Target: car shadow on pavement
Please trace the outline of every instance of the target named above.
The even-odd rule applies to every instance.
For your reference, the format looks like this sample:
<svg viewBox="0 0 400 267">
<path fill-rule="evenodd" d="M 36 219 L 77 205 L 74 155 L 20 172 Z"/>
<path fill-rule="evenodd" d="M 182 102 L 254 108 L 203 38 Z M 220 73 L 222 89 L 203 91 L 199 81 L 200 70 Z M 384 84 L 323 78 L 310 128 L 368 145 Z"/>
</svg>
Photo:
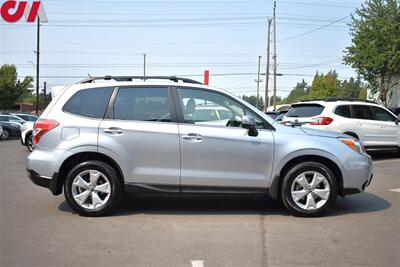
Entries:
<svg viewBox="0 0 400 267">
<path fill-rule="evenodd" d="M 376 160 L 380 161 L 393 159 L 397 159 L 400 158 L 400 153 L 395 151 L 388 151 L 390 152 L 384 151 L 373 151 L 367 153 L 372 157 L 372 158 L 375 162 Z"/>
<path fill-rule="evenodd" d="M 266 196 L 230 196 L 208 195 L 204 196 L 196 195 L 172 196 L 160 195 L 142 195 L 138 196 L 130 195 L 123 198 L 118 209 L 108 216 L 127 216 L 137 214 L 178 215 L 274 215 L 289 216 L 290 214 L 280 202 L 271 199 Z M 325 216 L 338 216 L 348 214 L 353 214 L 380 211 L 388 208 L 392 205 L 385 200 L 371 193 L 365 192 L 359 195 L 347 196 L 345 200 L 338 196 L 336 203 Z M 64 200 L 59 206 L 59 210 L 64 212 L 75 213 Z"/>
</svg>

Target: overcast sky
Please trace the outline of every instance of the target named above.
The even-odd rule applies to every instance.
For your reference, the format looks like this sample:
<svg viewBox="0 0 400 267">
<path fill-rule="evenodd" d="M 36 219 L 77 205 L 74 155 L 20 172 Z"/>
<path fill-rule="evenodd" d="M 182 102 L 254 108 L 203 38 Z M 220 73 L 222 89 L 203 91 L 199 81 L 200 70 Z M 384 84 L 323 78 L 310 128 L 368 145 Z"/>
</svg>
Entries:
<svg viewBox="0 0 400 267">
<path fill-rule="evenodd" d="M 201 81 L 204 70 L 209 69 L 211 74 L 238 74 L 210 77 L 210 84 L 238 94 L 255 94 L 258 56 L 262 56 L 262 72 L 266 73 L 267 17 L 272 16 L 273 1 L 269 0 L 131 0 L 106 1 L 102 0 L 48 0 L 43 2 L 49 22 L 41 27 L 41 84 L 45 81 L 51 86 L 75 82 L 84 78 L 89 73 L 93 75 L 143 75 L 143 53 L 147 53 L 147 75 L 189 75 Z M 341 79 L 356 75 L 350 67 L 340 64 L 344 49 L 350 42 L 347 23 L 351 20 L 348 15 L 364 2 L 359 0 L 337 1 L 300 0 L 286 1 L 278 0 L 276 12 L 277 50 L 278 73 L 284 74 L 277 81 L 278 95 L 285 96 L 303 78 L 310 83 L 316 71 L 327 72 L 331 69 L 337 70 Z M 27 61 L 36 62 L 34 51 L 36 47 L 36 26 L 22 20 L 14 25 L 0 21 L 0 64 L 15 64 L 21 77 L 28 75 L 35 76 L 34 65 Z M 264 81 L 260 87 L 264 89 Z"/>
</svg>

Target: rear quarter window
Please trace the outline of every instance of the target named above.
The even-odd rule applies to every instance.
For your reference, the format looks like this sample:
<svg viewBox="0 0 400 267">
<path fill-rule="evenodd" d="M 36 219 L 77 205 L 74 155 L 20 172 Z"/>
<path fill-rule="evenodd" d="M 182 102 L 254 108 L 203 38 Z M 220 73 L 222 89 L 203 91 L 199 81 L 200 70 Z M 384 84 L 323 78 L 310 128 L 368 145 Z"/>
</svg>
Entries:
<svg viewBox="0 0 400 267">
<path fill-rule="evenodd" d="M 82 116 L 93 118 L 103 118 L 105 114 L 108 103 L 113 90 L 113 88 L 95 88 L 91 89 L 87 89 L 81 90 L 75 93 L 64 105 L 62 111 Z"/>
<path fill-rule="evenodd" d="M 323 112 L 324 108 L 324 106 L 317 104 L 298 104 L 296 105 L 292 105 L 292 106 L 286 115 L 286 117 L 311 117 L 319 115 Z"/>
</svg>

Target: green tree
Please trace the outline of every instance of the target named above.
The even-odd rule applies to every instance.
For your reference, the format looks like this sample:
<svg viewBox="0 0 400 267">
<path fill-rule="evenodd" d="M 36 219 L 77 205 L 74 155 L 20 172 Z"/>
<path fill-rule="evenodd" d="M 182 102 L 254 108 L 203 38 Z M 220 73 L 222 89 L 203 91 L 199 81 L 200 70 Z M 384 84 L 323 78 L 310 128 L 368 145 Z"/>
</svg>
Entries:
<svg viewBox="0 0 400 267">
<path fill-rule="evenodd" d="M 324 98 L 332 96 L 338 96 L 340 81 L 338 80 L 338 76 L 336 72 L 332 70 L 325 75 L 323 73 L 319 74 L 318 71 L 315 76 L 307 96 L 306 97 L 306 98 L 311 99 L 315 99 Z"/>
<path fill-rule="evenodd" d="M 33 78 L 29 76 L 25 77 L 22 82 L 17 79 L 17 73 L 15 65 L 2 65 L 0 69 L 0 110 L 7 110 L 12 108 L 17 100 L 21 100 L 31 92 L 27 89 L 32 86 Z"/>
<path fill-rule="evenodd" d="M 307 92 L 309 87 L 303 78 L 302 82 L 298 83 L 297 84 L 289 94 L 286 98 L 282 99 L 278 104 L 288 104 L 297 102 L 302 100 L 305 96 Z"/>
<path fill-rule="evenodd" d="M 254 95 L 248 96 L 244 95 L 243 94 L 242 99 L 246 101 L 252 105 L 256 107 L 257 101 L 257 97 Z M 257 107 L 261 110 L 263 110 L 264 106 L 264 102 L 262 97 L 260 95 L 259 98 L 259 107 Z"/>
<path fill-rule="evenodd" d="M 355 78 L 351 77 L 349 80 L 345 80 L 340 84 L 339 95 L 340 97 L 349 98 L 358 98 L 360 94 L 360 93 L 364 88 L 366 91 L 366 88 L 362 82 L 360 77 Z"/>
<path fill-rule="evenodd" d="M 355 15 L 352 15 L 352 21 L 350 24 L 350 34 L 352 38 L 352 45 L 346 48 L 345 55 L 343 59 L 345 63 L 352 66 L 370 84 L 373 93 L 379 92 L 380 100 L 386 105 L 389 92 L 392 81 L 395 76 L 400 74 L 400 3 L 396 0 L 368 0 L 360 8 L 355 10 Z"/>
</svg>

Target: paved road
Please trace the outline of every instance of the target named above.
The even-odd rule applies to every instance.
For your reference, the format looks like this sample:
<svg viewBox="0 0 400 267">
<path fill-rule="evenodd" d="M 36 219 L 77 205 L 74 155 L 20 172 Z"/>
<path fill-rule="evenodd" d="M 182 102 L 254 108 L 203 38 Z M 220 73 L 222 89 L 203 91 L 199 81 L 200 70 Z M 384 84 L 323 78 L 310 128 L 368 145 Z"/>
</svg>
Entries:
<svg viewBox="0 0 400 267">
<path fill-rule="evenodd" d="M 53 197 L 47 189 L 34 186 L 25 175 L 24 162 L 27 151 L 15 140 L 0 143 L 0 266 L 68 266 L 73 265 L 96 266 L 194 266 L 232 266 L 291 266 L 295 265 L 342 266 L 368 265 L 375 266 L 398 266 L 400 261 L 400 193 L 389 189 L 400 189 L 400 159 L 395 159 L 391 156 L 378 156 L 374 166 L 375 178 L 368 192 L 338 200 L 327 217 L 309 219 L 291 217 L 282 206 L 266 198 L 260 197 L 166 197 L 152 196 L 127 198 L 113 216 L 101 218 L 85 218 L 73 213 L 61 196 Z"/>
</svg>

